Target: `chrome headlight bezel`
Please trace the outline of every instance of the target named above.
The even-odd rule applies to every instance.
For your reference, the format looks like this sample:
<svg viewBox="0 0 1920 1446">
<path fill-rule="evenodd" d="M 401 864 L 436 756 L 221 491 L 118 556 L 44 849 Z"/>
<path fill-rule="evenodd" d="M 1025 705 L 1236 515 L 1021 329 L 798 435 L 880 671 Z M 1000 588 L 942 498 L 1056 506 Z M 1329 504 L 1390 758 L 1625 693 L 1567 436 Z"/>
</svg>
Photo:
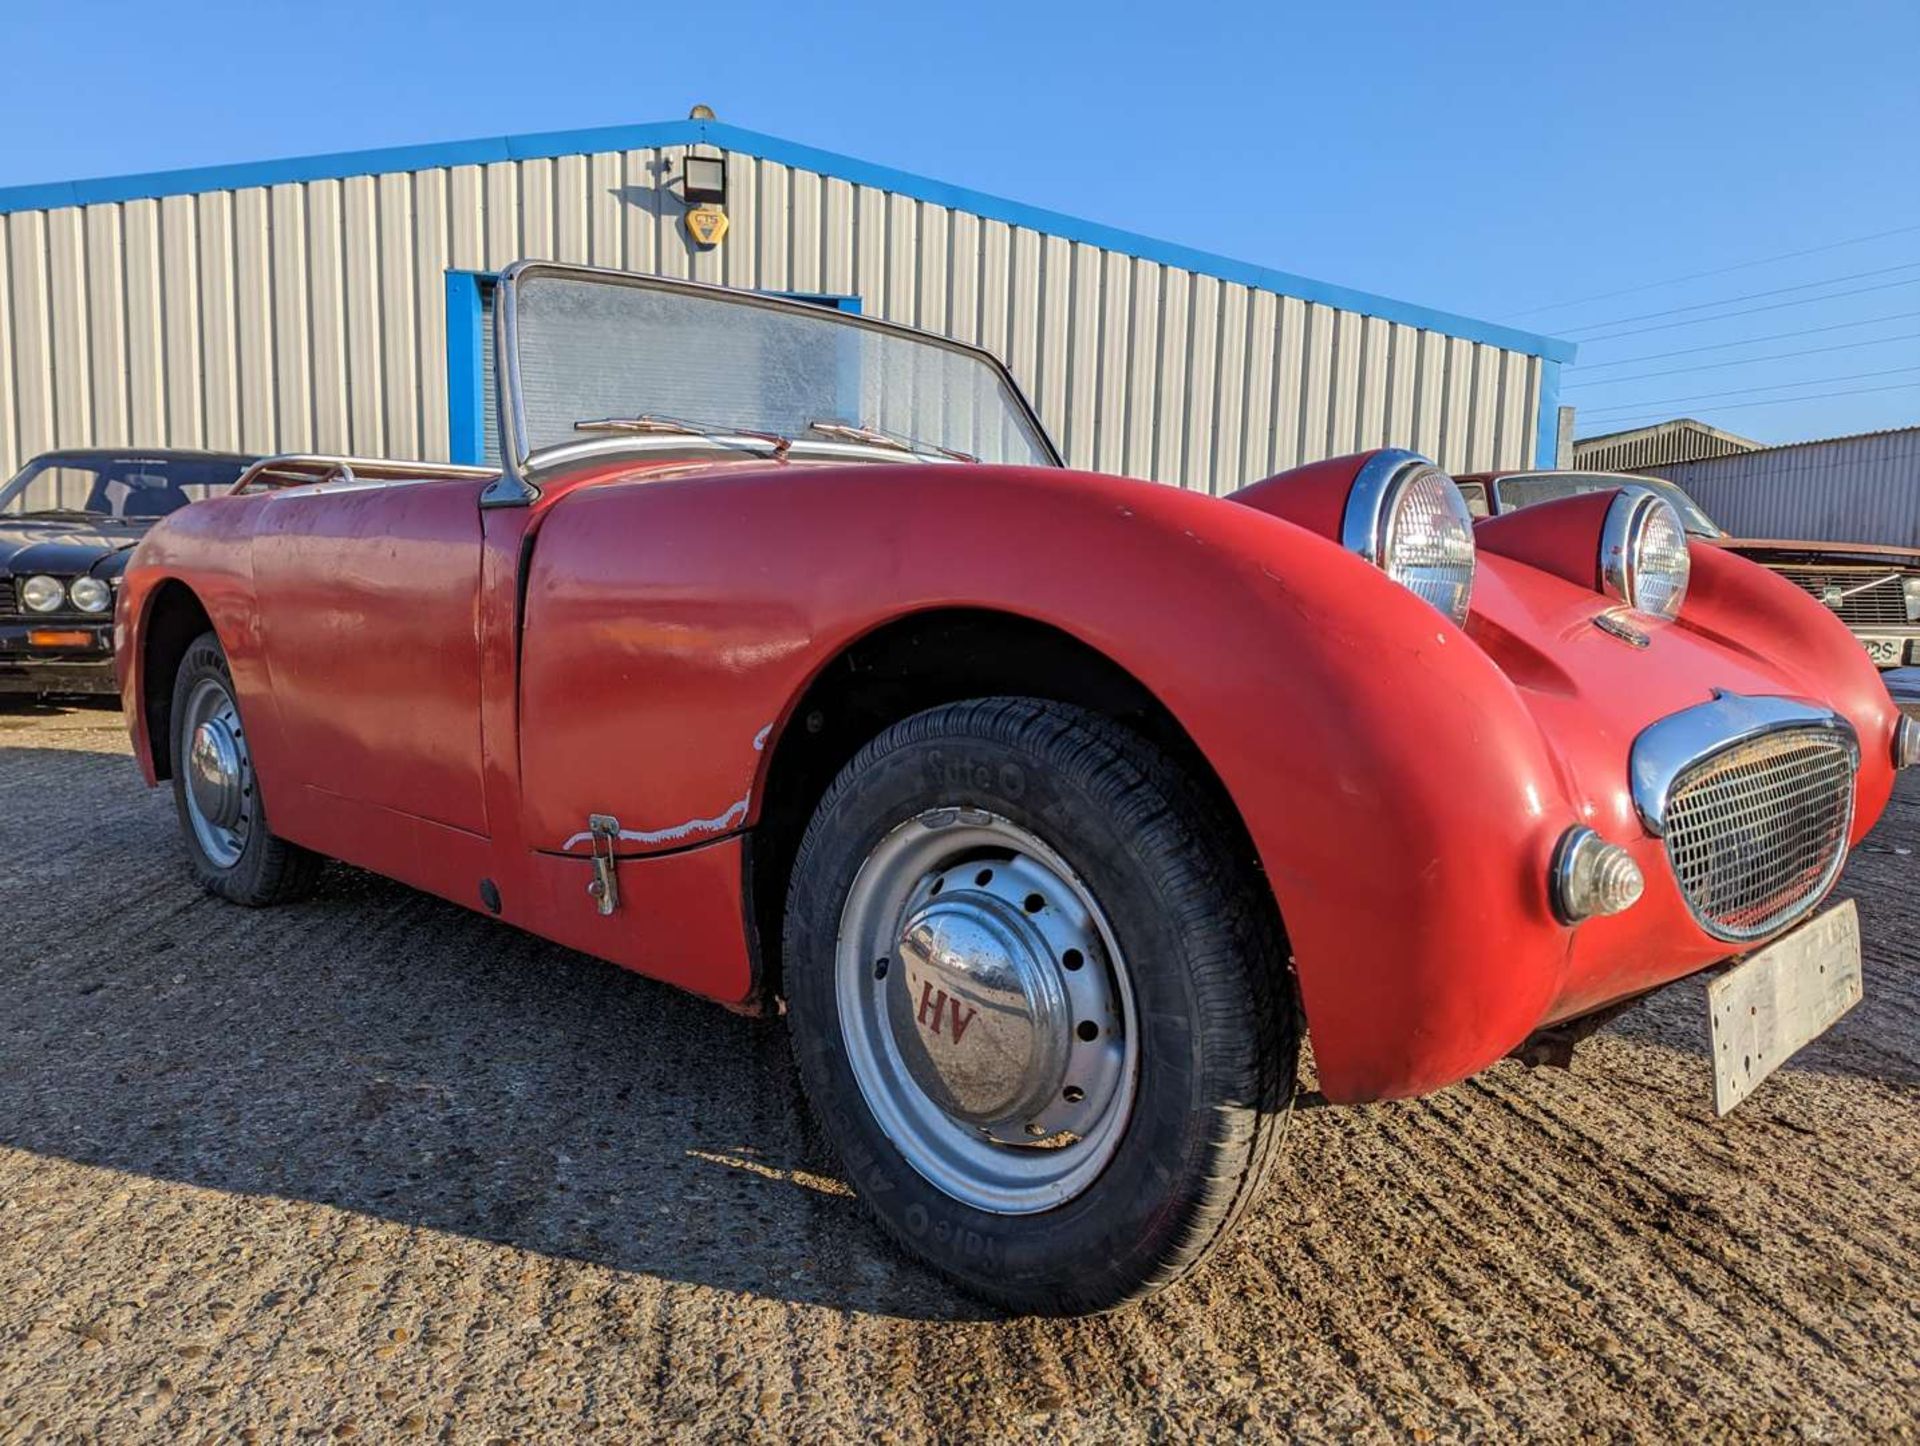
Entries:
<svg viewBox="0 0 1920 1446">
<path fill-rule="evenodd" d="M 1461 626 L 1467 620 L 1477 563 L 1471 512 L 1453 479 L 1428 458 L 1402 449 L 1385 449 L 1365 462 L 1351 486 L 1342 519 L 1341 543 Z M 1408 530 L 1414 508 L 1427 509 L 1423 521 L 1432 537 L 1420 539 Z M 1438 546 L 1441 557 L 1426 559 L 1408 555 L 1425 541 Z"/>
<path fill-rule="evenodd" d="M 24 612 L 45 615 L 59 612 L 67 600 L 66 586 L 59 579 L 45 574 L 34 574 L 23 580 L 20 585 L 20 602 Z"/>
<path fill-rule="evenodd" d="M 113 603 L 113 590 L 107 582 L 91 576 L 83 576 L 73 580 L 68 586 L 67 593 L 72 605 L 77 611 L 91 615 L 101 615 L 111 610 Z"/>
<path fill-rule="evenodd" d="M 1669 621 L 1678 616 L 1687 594 L 1691 567 L 1690 546 L 1680 517 L 1673 505 L 1649 489 L 1629 487 L 1621 489 L 1609 507 L 1602 528 L 1599 562 L 1600 590 L 1645 617 Z"/>
</svg>

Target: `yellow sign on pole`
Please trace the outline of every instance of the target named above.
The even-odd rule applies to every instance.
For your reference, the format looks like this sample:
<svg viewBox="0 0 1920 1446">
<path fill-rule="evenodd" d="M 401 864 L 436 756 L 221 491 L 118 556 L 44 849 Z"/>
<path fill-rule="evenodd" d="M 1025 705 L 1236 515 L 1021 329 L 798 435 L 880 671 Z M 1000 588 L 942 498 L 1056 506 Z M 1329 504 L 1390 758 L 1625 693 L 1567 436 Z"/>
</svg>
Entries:
<svg viewBox="0 0 1920 1446">
<path fill-rule="evenodd" d="M 688 231 L 697 244 L 704 246 L 718 245 L 725 236 L 729 223 L 726 214 L 716 206 L 700 205 L 688 210 L 685 217 Z"/>
</svg>

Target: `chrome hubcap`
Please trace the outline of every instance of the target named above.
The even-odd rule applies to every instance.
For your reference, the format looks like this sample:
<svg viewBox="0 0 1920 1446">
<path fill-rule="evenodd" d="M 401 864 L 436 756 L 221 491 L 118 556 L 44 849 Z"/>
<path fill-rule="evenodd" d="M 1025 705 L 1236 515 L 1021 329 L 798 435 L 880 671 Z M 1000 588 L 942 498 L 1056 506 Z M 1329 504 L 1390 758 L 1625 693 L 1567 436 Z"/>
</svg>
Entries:
<svg viewBox="0 0 1920 1446">
<path fill-rule="evenodd" d="M 1041 840 L 1008 820 L 985 811 L 949 809 L 926 813 L 894 829 L 863 864 L 843 912 L 837 984 L 844 1039 L 864 1097 L 886 1133 L 916 1170 L 954 1198 L 996 1213 L 1027 1213 L 1057 1206 L 1086 1188 L 1117 1150 L 1132 1103 L 1138 1064 L 1130 985 L 1103 912 L 1070 867 Z"/>
<path fill-rule="evenodd" d="M 202 679 L 190 694 L 180 728 L 185 744 L 185 796 L 189 820 L 202 850 L 214 865 L 224 868 L 236 863 L 244 850 L 254 811 L 254 779 L 244 734 L 232 696 L 218 679 Z"/>
<path fill-rule="evenodd" d="M 189 758 L 189 783 L 197 808 L 208 821 L 217 827 L 230 828 L 239 820 L 241 806 L 240 756 L 237 741 L 223 719 L 210 719 L 199 724 L 193 736 Z"/>
</svg>

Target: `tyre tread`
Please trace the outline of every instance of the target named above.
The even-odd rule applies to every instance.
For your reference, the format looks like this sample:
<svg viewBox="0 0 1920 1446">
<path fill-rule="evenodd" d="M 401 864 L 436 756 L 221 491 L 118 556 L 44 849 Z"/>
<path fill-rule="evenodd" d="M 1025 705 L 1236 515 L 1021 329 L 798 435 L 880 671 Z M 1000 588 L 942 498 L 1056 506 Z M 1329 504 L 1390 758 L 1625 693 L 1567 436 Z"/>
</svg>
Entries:
<svg viewBox="0 0 1920 1446">
<path fill-rule="evenodd" d="M 809 866 L 840 797 L 898 748 L 959 736 L 995 742 L 1042 758 L 1111 810 L 1166 881 L 1161 904 L 1190 945 L 1188 966 L 1211 1060 L 1203 1061 L 1215 1100 L 1238 1101 L 1214 1106 L 1203 1148 L 1211 1156 L 1196 1193 L 1180 1202 L 1182 1225 L 1156 1260 L 1130 1280 L 1110 1272 L 1078 1289 L 1048 1283 L 1045 1297 L 1025 1298 L 1017 1281 L 962 1282 L 1006 1304 L 1043 1312 L 1112 1310 L 1152 1294 L 1189 1274 L 1240 1224 L 1274 1171 L 1293 1085 L 1299 1034 L 1285 942 L 1265 879 L 1228 841 L 1241 837 L 1238 824 L 1187 772 L 1150 741 L 1108 718 L 1068 704 L 1025 697 L 990 697 L 948 704 L 908 717 L 869 742 L 842 771 L 820 802 L 799 849 L 794 877 Z M 867 1211 L 899 1245 L 914 1254 L 913 1241 L 864 1197 Z M 791 917 L 785 934 L 790 943 L 804 934 Z M 789 978 L 807 962 L 789 958 Z"/>
</svg>

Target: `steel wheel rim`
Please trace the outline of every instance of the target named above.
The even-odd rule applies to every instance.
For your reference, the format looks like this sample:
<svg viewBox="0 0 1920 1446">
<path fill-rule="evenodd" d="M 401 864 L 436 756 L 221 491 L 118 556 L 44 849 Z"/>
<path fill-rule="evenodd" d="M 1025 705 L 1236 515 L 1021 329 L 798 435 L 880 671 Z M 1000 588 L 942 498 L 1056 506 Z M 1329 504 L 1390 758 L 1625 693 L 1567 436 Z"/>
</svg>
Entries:
<svg viewBox="0 0 1920 1446">
<path fill-rule="evenodd" d="M 202 678 L 193 686 L 179 724 L 186 810 L 195 838 L 206 857 L 216 868 L 230 868 L 240 860 L 251 832 L 256 808 L 254 773 L 236 704 L 229 689 L 217 678 Z"/>
<path fill-rule="evenodd" d="M 1139 1073 L 1138 1027 L 1130 976 L 1106 915 L 1085 883 L 1046 842 L 1004 817 L 982 810 L 949 808 L 925 812 L 896 826 L 869 854 L 847 895 L 836 950 L 836 996 L 846 1054 L 863 1096 L 881 1129 L 917 1173 L 957 1201 L 996 1214 L 1030 1214 L 1058 1207 L 1084 1192 L 1114 1158 L 1131 1115 Z"/>
</svg>

